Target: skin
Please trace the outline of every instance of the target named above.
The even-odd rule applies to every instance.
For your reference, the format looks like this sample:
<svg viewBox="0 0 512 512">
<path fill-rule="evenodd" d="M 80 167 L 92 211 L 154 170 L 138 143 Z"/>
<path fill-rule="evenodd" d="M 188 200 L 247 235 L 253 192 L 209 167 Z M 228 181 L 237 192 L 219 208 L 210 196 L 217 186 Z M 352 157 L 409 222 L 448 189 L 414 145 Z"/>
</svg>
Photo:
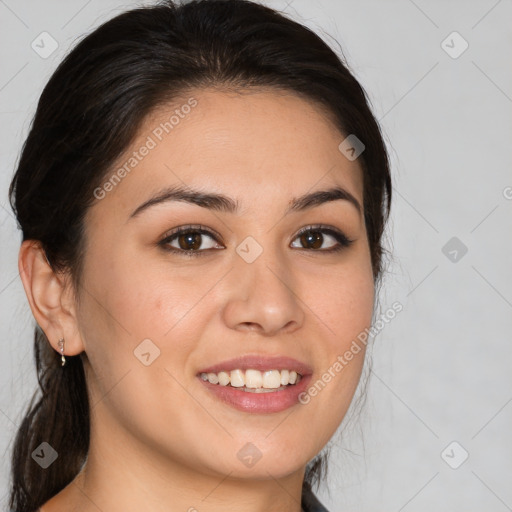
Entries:
<svg viewBox="0 0 512 512">
<path fill-rule="evenodd" d="M 86 249 L 80 289 L 74 290 L 68 275 L 53 273 L 36 242 L 24 241 L 20 251 L 20 275 L 35 318 L 58 352 L 57 339 L 65 338 L 65 355 L 83 354 L 91 409 L 91 444 L 87 463 L 75 480 L 42 507 L 43 512 L 66 510 L 83 512 L 140 510 L 163 511 L 300 511 L 301 488 L 307 462 L 320 452 L 342 421 L 358 384 L 364 359 L 363 349 L 306 405 L 298 404 L 280 413 L 254 414 L 238 411 L 211 395 L 195 376 L 202 368 L 242 354 L 286 355 L 311 364 L 314 383 L 348 348 L 359 333 L 370 326 L 375 294 L 364 216 L 347 200 L 334 200 L 300 212 L 284 213 L 291 198 L 337 185 L 349 191 L 363 207 L 362 171 L 358 161 L 349 161 L 337 148 L 344 137 L 319 107 L 290 93 L 267 90 L 240 93 L 215 90 L 197 90 L 190 93 L 199 103 L 117 186 L 89 209 L 86 218 Z M 174 201 L 153 206 L 130 219 L 131 212 L 165 186 L 182 184 L 231 197 L 240 203 L 239 214 L 214 211 L 192 204 Z M 221 234 L 218 242 L 204 234 L 202 247 L 224 247 L 193 258 L 165 251 L 158 243 L 174 227 L 198 223 Z M 323 250 L 338 244 L 326 234 L 320 249 L 302 245 L 296 233 L 303 227 L 319 223 L 330 225 L 355 241 L 339 252 L 329 253 Z M 159 107 L 146 121 L 126 155 L 139 148 L 176 106 Z M 237 246 L 250 235 L 263 247 L 263 253 L 250 265 L 236 253 Z M 132 351 L 147 337 L 160 349 L 160 356 L 145 367 Z M 236 453 L 249 441 L 263 454 L 251 469 L 240 462 Z"/>
</svg>

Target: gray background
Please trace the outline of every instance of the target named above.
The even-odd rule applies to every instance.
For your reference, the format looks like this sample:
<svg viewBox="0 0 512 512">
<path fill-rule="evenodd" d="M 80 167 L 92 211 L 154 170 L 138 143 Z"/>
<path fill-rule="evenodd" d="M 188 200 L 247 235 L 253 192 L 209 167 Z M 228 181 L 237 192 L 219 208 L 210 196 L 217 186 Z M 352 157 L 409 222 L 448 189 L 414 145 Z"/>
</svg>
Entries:
<svg viewBox="0 0 512 512">
<path fill-rule="evenodd" d="M 375 338 L 366 406 L 361 414 L 347 416 L 346 429 L 333 438 L 329 490 L 324 486 L 318 495 L 331 511 L 512 511 L 512 377 L 512 269 L 511 262 L 512 230 L 511 113 L 512 101 L 512 6 L 510 0 L 435 1 L 419 0 L 318 0 L 265 1 L 320 33 L 331 46 L 340 43 L 352 69 L 369 94 L 376 116 L 381 122 L 391 153 L 395 194 L 387 245 L 393 254 L 380 298 L 382 312 L 398 299 L 405 308 Z M 32 351 L 32 318 L 16 268 L 20 237 L 6 199 L 8 185 L 42 87 L 73 42 L 84 33 L 136 2 L 116 1 L 0 0 L 0 145 L 0 231 L 0 335 L 2 342 L 0 369 L 0 421 L 1 429 L 0 504 L 6 509 L 9 464 L 8 451 L 23 408 L 36 385 Z M 58 42 L 58 49 L 43 59 L 30 45 L 45 30 Z M 456 30 L 470 46 L 461 55 L 464 40 L 450 34 Z M 460 463 L 466 450 L 470 457 L 455 470 Z"/>
</svg>

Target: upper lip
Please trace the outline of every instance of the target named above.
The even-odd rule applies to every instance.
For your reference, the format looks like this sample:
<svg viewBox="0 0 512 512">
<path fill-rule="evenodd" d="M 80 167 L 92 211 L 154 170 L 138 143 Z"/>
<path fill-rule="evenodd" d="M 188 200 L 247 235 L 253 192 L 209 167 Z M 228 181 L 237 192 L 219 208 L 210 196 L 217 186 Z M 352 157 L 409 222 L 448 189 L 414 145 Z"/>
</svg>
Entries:
<svg viewBox="0 0 512 512">
<path fill-rule="evenodd" d="M 203 369 L 198 373 L 218 373 L 222 371 L 229 371 L 237 369 L 245 370 L 249 369 L 253 369 L 261 371 L 276 370 L 286 369 L 295 371 L 303 376 L 308 375 L 312 373 L 312 368 L 307 364 L 286 356 L 275 356 L 251 355 L 245 355 L 218 363 Z"/>
</svg>

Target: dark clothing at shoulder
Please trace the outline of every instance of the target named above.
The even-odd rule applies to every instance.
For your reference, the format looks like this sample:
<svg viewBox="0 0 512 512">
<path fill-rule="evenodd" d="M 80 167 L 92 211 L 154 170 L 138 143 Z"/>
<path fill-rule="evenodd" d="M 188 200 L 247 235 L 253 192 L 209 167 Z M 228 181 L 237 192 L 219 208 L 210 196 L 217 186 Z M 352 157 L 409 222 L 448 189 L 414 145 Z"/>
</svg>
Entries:
<svg viewBox="0 0 512 512">
<path fill-rule="evenodd" d="M 320 502 L 316 497 L 310 488 L 306 487 L 303 487 L 302 498 L 302 502 L 301 504 L 304 512 L 329 512 Z"/>
</svg>

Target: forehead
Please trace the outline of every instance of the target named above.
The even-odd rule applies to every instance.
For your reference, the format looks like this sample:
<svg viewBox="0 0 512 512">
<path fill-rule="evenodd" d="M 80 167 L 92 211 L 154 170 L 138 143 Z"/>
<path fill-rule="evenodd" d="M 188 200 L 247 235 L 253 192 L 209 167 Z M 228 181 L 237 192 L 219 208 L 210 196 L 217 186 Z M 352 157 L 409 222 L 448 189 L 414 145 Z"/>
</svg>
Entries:
<svg viewBox="0 0 512 512">
<path fill-rule="evenodd" d="M 121 210 L 132 207 L 163 187 L 176 184 L 222 193 L 239 199 L 244 207 L 252 209 L 285 203 L 292 197 L 301 195 L 317 186 L 342 185 L 363 204 L 362 170 L 357 160 L 351 161 L 337 148 L 345 137 L 319 106 L 289 92 L 268 89 L 239 91 L 193 90 L 169 104 L 160 106 L 145 119 L 136 138 L 107 174 L 103 183 L 113 182 L 98 207 L 111 208 L 116 201 L 116 209 Z"/>
</svg>

